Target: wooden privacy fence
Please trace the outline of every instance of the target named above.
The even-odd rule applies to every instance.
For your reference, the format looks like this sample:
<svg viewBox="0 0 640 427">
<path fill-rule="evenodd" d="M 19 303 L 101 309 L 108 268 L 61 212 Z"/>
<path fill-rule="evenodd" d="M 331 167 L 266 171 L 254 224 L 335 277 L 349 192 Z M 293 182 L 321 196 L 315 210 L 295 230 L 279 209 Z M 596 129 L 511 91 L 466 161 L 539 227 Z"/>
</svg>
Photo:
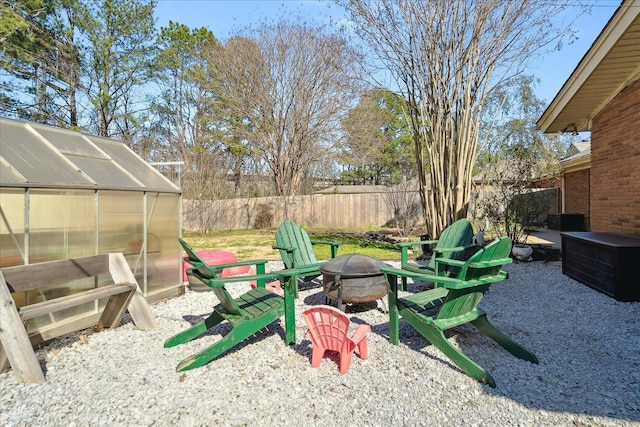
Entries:
<svg viewBox="0 0 640 427">
<path fill-rule="evenodd" d="M 359 228 L 371 226 L 380 227 L 388 224 L 394 220 L 395 210 L 386 193 L 366 193 L 362 194 L 321 194 L 285 197 L 266 197 L 205 201 L 183 200 L 183 228 L 189 230 L 209 230 L 216 229 L 227 230 L 256 228 L 256 224 L 260 223 L 267 227 L 275 227 L 286 219 L 311 227 L 340 228 Z M 415 199 L 414 203 L 420 203 L 417 193 L 412 193 L 409 197 Z M 420 216 L 414 220 L 424 222 Z"/>
<path fill-rule="evenodd" d="M 233 230 L 272 227 L 276 227 L 286 219 L 305 226 L 334 229 L 392 226 L 399 215 L 408 215 L 414 225 L 423 226 L 425 222 L 418 193 L 413 191 L 404 192 L 398 191 L 387 193 L 320 194 L 286 197 L 266 197 L 218 200 L 212 201 L 183 200 L 183 228 L 187 230 L 207 231 L 212 230 Z M 560 193 L 558 189 L 547 189 L 535 192 L 536 197 L 544 197 L 549 199 L 549 208 L 541 216 L 541 221 L 549 213 L 556 213 Z M 486 197 L 487 190 L 475 193 L 467 215 L 472 218 L 476 216 L 476 207 L 479 199 Z"/>
</svg>

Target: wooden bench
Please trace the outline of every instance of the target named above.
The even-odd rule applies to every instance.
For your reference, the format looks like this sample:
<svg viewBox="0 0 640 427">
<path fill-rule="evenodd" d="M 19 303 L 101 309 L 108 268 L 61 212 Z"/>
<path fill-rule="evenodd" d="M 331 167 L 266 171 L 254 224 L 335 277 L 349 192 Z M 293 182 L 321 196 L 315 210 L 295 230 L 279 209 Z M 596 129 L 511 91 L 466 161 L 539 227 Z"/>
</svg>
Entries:
<svg viewBox="0 0 640 427">
<path fill-rule="evenodd" d="M 0 372 L 10 364 L 18 381 L 40 383 L 45 381 L 42 370 L 33 350 L 34 345 L 58 336 L 90 326 L 81 321 L 72 321 L 52 332 L 31 331 L 27 333 L 26 322 L 39 316 L 48 315 L 86 303 L 104 298 L 109 298 L 103 309 L 98 313 L 97 324 L 92 316 L 90 322 L 98 329 L 118 327 L 126 310 L 128 310 L 137 328 L 144 330 L 156 330 L 158 326 L 130 268 L 122 252 L 106 254 L 71 259 L 10 267 L 0 269 Z M 11 294 L 37 290 L 82 279 L 92 278 L 110 275 L 112 283 L 18 308 Z"/>
</svg>

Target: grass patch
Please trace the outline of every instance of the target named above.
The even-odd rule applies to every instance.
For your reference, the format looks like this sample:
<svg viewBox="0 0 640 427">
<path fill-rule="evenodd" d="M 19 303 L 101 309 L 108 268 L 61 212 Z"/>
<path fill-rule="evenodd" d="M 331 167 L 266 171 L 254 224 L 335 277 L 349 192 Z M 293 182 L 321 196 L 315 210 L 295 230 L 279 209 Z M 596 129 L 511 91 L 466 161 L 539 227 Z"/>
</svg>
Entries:
<svg viewBox="0 0 640 427">
<path fill-rule="evenodd" d="M 234 253 L 239 260 L 254 259 L 281 260 L 280 255 L 278 251 L 271 248 L 275 243 L 275 229 L 214 231 L 202 236 L 195 232 L 183 231 L 183 239 L 197 250 L 206 249 L 213 249 L 222 250 Z M 320 229 L 305 228 L 312 240 L 333 241 L 341 243 L 337 255 L 356 253 L 370 256 L 383 260 L 399 260 L 400 252 L 394 243 L 377 240 L 366 230 L 358 230 L 336 231 Z M 330 245 L 314 245 L 317 259 L 322 260 L 330 258 Z"/>
</svg>

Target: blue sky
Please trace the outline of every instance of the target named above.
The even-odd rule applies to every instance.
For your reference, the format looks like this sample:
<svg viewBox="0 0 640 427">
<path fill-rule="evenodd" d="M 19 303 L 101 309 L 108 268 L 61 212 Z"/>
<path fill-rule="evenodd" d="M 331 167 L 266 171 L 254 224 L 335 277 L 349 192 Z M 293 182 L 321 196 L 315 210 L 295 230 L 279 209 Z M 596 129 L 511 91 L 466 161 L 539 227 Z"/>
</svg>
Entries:
<svg viewBox="0 0 640 427">
<path fill-rule="evenodd" d="M 325 1 L 285 0 L 274 1 L 263 0 L 159 0 L 156 10 L 157 27 L 166 26 L 170 20 L 194 28 L 205 27 L 212 31 L 217 38 L 223 41 L 236 30 L 266 20 L 275 20 L 282 15 L 293 17 L 307 18 L 317 23 L 323 23 L 332 20 L 340 20 L 344 14 L 334 3 Z M 547 55 L 531 66 L 527 73 L 541 79 L 536 91 L 539 98 L 543 99 L 550 103 L 620 4 L 620 0 L 592 0 L 593 6 L 590 14 L 579 17 L 574 26 L 578 36 L 578 40 L 560 50 Z M 574 9 L 569 9 L 561 19 L 571 20 L 578 12 Z"/>
</svg>

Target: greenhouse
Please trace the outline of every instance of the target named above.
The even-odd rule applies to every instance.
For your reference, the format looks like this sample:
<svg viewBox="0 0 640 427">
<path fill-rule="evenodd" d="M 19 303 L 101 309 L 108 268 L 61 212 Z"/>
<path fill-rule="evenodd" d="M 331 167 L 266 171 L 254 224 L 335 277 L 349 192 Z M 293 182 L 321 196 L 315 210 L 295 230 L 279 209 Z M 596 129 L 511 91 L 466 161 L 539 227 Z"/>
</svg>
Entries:
<svg viewBox="0 0 640 427">
<path fill-rule="evenodd" d="M 0 267 L 37 263 L 114 252 L 123 252 L 146 298 L 150 302 L 180 294 L 182 290 L 180 249 L 178 243 L 181 227 L 181 192 L 179 188 L 121 142 L 54 127 L 0 118 Z M 45 300 L 56 295 L 67 294 L 101 284 L 84 282 L 23 295 L 16 303 L 20 306 Z M 90 316 L 99 308 L 89 304 L 57 316 L 61 318 Z M 53 327 L 57 319 L 50 316 L 39 320 L 29 328 Z"/>
</svg>

